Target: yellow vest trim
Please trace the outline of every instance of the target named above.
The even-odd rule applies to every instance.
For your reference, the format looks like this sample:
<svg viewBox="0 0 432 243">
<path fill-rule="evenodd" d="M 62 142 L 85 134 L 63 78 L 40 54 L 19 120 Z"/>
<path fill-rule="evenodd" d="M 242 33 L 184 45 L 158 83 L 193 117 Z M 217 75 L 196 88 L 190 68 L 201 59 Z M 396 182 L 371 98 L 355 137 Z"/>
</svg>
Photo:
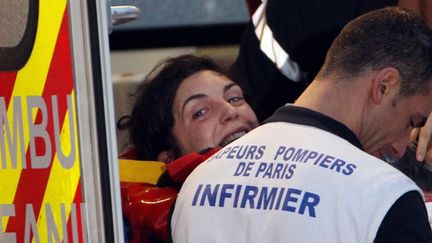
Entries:
<svg viewBox="0 0 432 243">
<path fill-rule="evenodd" d="M 159 178 L 166 169 L 166 165 L 164 162 L 156 161 L 147 161 L 133 160 L 119 159 L 119 164 L 120 182 L 132 182 L 145 183 L 156 184 Z"/>
</svg>

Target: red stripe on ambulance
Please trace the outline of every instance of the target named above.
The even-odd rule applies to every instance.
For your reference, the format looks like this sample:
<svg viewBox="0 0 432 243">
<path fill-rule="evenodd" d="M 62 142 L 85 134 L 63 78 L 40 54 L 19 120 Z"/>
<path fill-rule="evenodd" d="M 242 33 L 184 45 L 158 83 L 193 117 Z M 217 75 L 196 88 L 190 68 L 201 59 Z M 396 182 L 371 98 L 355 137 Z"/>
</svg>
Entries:
<svg viewBox="0 0 432 243">
<path fill-rule="evenodd" d="M 83 236 L 84 236 L 82 229 L 84 228 L 83 222 L 83 218 L 80 216 L 84 214 L 83 210 L 85 210 L 81 208 L 81 205 L 83 205 L 82 190 L 81 182 L 79 182 L 77 188 L 75 196 L 73 202 L 74 202 L 73 206 L 74 206 L 75 213 L 73 212 L 72 211 L 67 224 L 68 232 L 67 231 L 69 242 L 80 243 L 84 242 Z"/>
<path fill-rule="evenodd" d="M 17 73 L 18 72 L 0 72 L 0 81 L 1 85 L 0 92 L 0 97 L 4 97 L 6 106 L 7 107 L 9 103 L 13 90 L 14 85 Z"/>
<path fill-rule="evenodd" d="M 67 109 L 66 97 L 72 93 L 73 88 L 71 56 L 68 27 L 68 16 L 66 7 L 63 18 L 47 79 L 42 97 L 47 109 L 45 114 L 39 109 L 36 116 L 35 124 L 40 124 L 45 119 L 47 119 L 46 131 L 49 135 L 49 141 L 39 137 L 34 138 L 36 145 L 36 156 L 49 156 L 49 164 L 44 168 L 34 168 L 34 164 L 31 157 L 29 147 L 26 154 L 27 162 L 27 168 L 33 169 L 23 169 L 15 196 L 14 204 L 19 207 L 15 209 L 16 213 L 15 217 L 10 217 L 7 228 L 7 232 L 17 232 L 17 242 L 23 242 L 26 218 L 26 204 L 31 203 L 34 211 L 34 217 L 38 220 L 44 196 L 46 187 L 50 174 L 53 159 L 56 152 L 55 139 L 60 139 L 54 137 L 53 110 L 52 97 L 56 97 L 58 105 L 58 121 L 61 129 Z M 50 148 L 51 153 L 47 154 L 47 148 Z M 70 117 L 75 114 L 69 113 Z M 46 143 L 50 143 L 48 147 Z"/>
</svg>

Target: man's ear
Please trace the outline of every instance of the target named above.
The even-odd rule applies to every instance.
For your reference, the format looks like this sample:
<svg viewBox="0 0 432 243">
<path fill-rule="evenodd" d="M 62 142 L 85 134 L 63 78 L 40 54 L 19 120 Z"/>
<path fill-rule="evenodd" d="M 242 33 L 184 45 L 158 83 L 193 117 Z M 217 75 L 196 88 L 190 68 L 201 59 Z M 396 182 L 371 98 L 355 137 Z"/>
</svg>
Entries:
<svg viewBox="0 0 432 243">
<path fill-rule="evenodd" d="M 170 150 L 167 150 L 160 152 L 157 157 L 158 161 L 166 162 L 170 162 L 174 160 L 174 156 L 172 151 Z"/>
<path fill-rule="evenodd" d="M 373 80 L 372 91 L 373 102 L 377 104 L 381 103 L 385 97 L 387 97 L 390 92 L 399 89 L 400 75 L 399 71 L 395 68 L 390 67 L 379 70 L 375 75 Z"/>
</svg>

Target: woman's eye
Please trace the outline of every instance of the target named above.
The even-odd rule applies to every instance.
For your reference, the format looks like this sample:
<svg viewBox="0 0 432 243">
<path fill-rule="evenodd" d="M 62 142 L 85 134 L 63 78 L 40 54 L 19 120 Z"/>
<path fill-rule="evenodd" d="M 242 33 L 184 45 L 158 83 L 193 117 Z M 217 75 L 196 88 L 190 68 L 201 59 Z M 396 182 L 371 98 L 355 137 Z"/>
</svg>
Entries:
<svg viewBox="0 0 432 243">
<path fill-rule="evenodd" d="M 196 119 L 203 116 L 203 115 L 207 113 L 207 109 L 200 109 L 199 111 L 193 114 L 192 118 L 195 119 Z"/>
<path fill-rule="evenodd" d="M 233 103 L 238 102 L 243 100 L 243 97 L 237 96 L 235 97 L 229 98 L 228 101 L 229 103 Z"/>
</svg>

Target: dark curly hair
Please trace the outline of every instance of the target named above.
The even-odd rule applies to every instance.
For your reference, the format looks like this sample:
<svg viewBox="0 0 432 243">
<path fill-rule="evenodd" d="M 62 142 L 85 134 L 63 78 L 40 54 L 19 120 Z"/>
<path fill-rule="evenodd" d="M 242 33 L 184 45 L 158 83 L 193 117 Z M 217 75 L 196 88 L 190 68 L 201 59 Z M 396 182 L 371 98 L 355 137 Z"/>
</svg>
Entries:
<svg viewBox="0 0 432 243">
<path fill-rule="evenodd" d="M 213 71 L 229 77 L 227 71 L 217 64 L 209 57 L 190 55 L 182 55 L 177 57 L 165 59 L 155 67 L 139 86 L 137 91 L 134 95 L 136 102 L 130 116 L 122 117 L 117 124 L 120 129 L 128 129 L 130 137 L 129 143 L 133 145 L 138 160 L 156 160 L 160 152 L 165 151 L 171 151 L 173 159 L 179 157 L 181 153 L 172 132 L 172 128 L 174 124 L 173 108 L 173 104 L 176 93 L 181 83 L 187 78 L 200 71 L 207 70 Z"/>
</svg>

